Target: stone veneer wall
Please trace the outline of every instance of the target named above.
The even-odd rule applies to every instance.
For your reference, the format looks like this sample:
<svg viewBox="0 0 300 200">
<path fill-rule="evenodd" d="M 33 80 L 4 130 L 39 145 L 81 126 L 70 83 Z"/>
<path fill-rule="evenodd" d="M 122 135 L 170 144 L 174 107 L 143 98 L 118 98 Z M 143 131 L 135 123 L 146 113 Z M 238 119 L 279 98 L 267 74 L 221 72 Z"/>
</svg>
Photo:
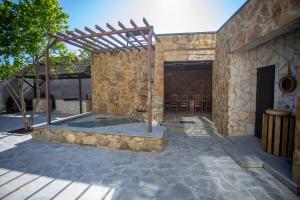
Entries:
<svg viewBox="0 0 300 200">
<path fill-rule="evenodd" d="M 297 89 L 297 106 L 296 117 L 296 121 L 295 140 L 295 148 L 293 156 L 293 181 L 298 184 L 300 184 L 300 84 L 298 84 Z M 298 81 L 299 79 L 300 81 L 300 66 L 297 70 Z M 300 56 L 300 52 L 298 52 L 299 58 Z"/>
<path fill-rule="evenodd" d="M 251 0 L 232 18 L 217 32 L 216 53 L 216 59 L 213 66 L 213 107 L 215 111 L 213 114 L 213 119 L 219 131 L 225 135 L 254 135 L 255 113 L 256 89 L 256 68 L 275 64 L 276 68 L 275 87 L 275 108 L 286 108 L 295 112 L 295 93 L 288 95 L 282 94 L 278 89 L 277 84 L 279 80 L 287 71 L 287 62 L 292 61 L 292 73 L 295 74 L 296 68 L 299 62 L 299 56 L 295 54 L 299 49 L 299 31 L 293 31 L 286 33 L 286 26 L 300 19 L 300 1 L 290 0 L 267 0 L 265 1 Z M 284 36 L 274 37 L 280 32 L 284 33 Z"/>
<path fill-rule="evenodd" d="M 247 47 L 252 47 L 260 41 L 268 39 L 268 35 L 273 34 L 281 28 L 297 20 L 300 16 L 300 4 L 299 0 L 249 0 L 241 10 L 223 26 L 222 25 L 221 30 L 227 29 L 225 30 L 231 34 L 227 34 L 227 42 L 228 48 L 230 52 Z"/>
<path fill-rule="evenodd" d="M 91 77 L 92 87 L 92 111 L 97 113 L 113 115 L 126 115 L 141 119 L 146 119 L 147 85 L 147 52 L 142 49 L 139 51 L 134 49 L 133 52 L 127 51 L 118 52 L 110 54 L 93 55 L 93 61 L 91 69 L 92 79 Z"/>
<path fill-rule="evenodd" d="M 153 115 L 155 120 L 161 121 L 163 120 L 164 110 L 163 111 L 164 91 L 164 62 L 168 61 L 196 61 L 213 60 L 215 59 L 216 35 L 215 33 L 196 33 L 190 34 L 173 34 L 159 35 L 160 42 L 156 44 L 155 57 L 154 80 L 153 103 Z"/>
<path fill-rule="evenodd" d="M 292 93 L 285 93 L 281 92 L 278 85 L 281 77 L 287 74 L 288 70 L 288 63 L 291 62 L 291 67 L 292 75 L 296 78 L 296 69 L 299 64 L 299 54 L 298 56 L 300 37 L 300 29 L 274 39 L 262 45 L 243 53 L 236 53 L 231 56 L 231 60 L 230 75 L 231 75 L 229 91 L 229 131 L 231 135 L 254 135 L 255 124 L 256 102 L 257 68 L 263 67 L 271 65 L 275 65 L 274 105 L 274 108 L 287 110 L 295 114 L 296 98 L 296 91 Z"/>
<path fill-rule="evenodd" d="M 103 114 L 120 115 L 127 115 L 141 119 L 146 119 L 147 115 L 146 107 L 147 95 L 147 55 L 145 50 L 138 51 L 134 50 L 133 53 L 129 51 L 109 54 L 94 55 L 92 66 L 92 111 Z M 182 34 L 160 35 L 160 42 L 157 43 L 153 58 L 154 63 L 153 68 L 153 77 L 154 83 L 152 92 L 153 96 L 152 109 L 154 121 L 163 121 L 164 75 L 164 61 L 185 61 L 214 60 L 214 52 L 216 36 L 214 33 L 196 33 L 194 34 Z"/>
</svg>

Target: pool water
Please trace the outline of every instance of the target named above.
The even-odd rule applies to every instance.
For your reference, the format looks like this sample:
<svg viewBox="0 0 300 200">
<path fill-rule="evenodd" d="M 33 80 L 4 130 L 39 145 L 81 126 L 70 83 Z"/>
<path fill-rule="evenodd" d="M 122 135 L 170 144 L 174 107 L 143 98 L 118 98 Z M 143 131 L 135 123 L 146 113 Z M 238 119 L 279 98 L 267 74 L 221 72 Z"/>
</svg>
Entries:
<svg viewBox="0 0 300 200">
<path fill-rule="evenodd" d="M 123 124 L 134 123 L 139 122 L 139 121 L 127 118 L 104 118 L 101 117 L 87 121 L 77 122 L 72 122 L 68 123 L 68 126 L 75 127 L 91 128 L 95 127 L 110 126 Z"/>
</svg>

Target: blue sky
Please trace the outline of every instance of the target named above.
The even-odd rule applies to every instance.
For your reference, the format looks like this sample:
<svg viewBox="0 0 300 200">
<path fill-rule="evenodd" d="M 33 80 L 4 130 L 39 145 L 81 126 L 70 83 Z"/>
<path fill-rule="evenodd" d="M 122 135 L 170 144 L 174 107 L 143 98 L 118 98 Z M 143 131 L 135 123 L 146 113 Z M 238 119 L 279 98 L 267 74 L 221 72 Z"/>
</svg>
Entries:
<svg viewBox="0 0 300 200">
<path fill-rule="evenodd" d="M 75 0 L 59 0 L 60 4 L 63 8 L 70 16 L 69 21 L 70 29 L 77 28 L 82 29 L 86 26 L 93 28 L 95 24 L 99 24 L 102 28 L 106 28 L 105 25 L 108 22 L 117 28 L 117 22 L 120 21 L 125 25 L 129 26 L 129 20 L 133 19 L 138 25 L 142 25 L 142 18 L 145 17 L 151 25 L 153 25 L 156 33 L 192 32 L 211 31 L 216 31 L 241 5 L 247 0 Z"/>
</svg>

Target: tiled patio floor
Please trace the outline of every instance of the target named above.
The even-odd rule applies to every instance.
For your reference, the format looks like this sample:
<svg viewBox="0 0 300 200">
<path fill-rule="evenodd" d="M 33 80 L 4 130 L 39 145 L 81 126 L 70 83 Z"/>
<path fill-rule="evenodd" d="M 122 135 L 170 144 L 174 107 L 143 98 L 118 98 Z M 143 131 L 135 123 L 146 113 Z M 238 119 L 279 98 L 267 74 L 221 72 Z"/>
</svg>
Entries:
<svg viewBox="0 0 300 200">
<path fill-rule="evenodd" d="M 66 144 L 44 143 L 31 140 L 31 136 L 1 136 L 0 143 L 0 198 L 9 199 L 124 199 L 128 200 L 135 199 L 248 199 L 298 199 L 298 197 L 263 169 L 254 169 L 248 170 L 240 167 L 223 151 L 222 144 L 227 141 L 213 133 L 216 131 L 207 117 L 185 117 L 182 121 L 197 121 L 197 124 L 185 124 L 179 125 L 173 122 L 167 123 L 171 130 L 168 134 L 168 143 L 164 152 L 160 153 L 145 153 L 113 150 Z M 186 126 L 187 134 L 183 133 L 182 126 Z"/>
</svg>

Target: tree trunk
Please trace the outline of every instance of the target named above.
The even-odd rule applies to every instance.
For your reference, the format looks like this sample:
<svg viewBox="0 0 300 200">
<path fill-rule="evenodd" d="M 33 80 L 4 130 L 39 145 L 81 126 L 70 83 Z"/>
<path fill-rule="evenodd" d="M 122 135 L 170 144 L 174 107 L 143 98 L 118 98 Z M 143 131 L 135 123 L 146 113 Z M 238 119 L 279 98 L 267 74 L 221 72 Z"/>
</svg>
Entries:
<svg viewBox="0 0 300 200">
<path fill-rule="evenodd" d="M 22 121 L 25 132 L 28 131 L 29 127 L 28 128 L 28 123 L 26 115 L 26 107 L 24 97 L 23 87 L 24 85 L 24 79 L 25 79 L 24 75 L 20 78 L 22 79 L 18 79 L 18 83 L 19 97 L 20 102 L 21 106 Z"/>
<path fill-rule="evenodd" d="M 17 93 L 13 87 L 10 83 L 9 81 L 5 80 L 4 81 L 5 85 L 4 85 L 6 89 L 6 90 L 10 95 L 13 99 L 15 103 L 18 108 L 18 109 L 21 113 L 21 109 L 20 102 L 18 101 L 18 97 L 19 97 Z"/>
<path fill-rule="evenodd" d="M 39 61 L 36 62 L 35 76 L 35 80 L 34 80 L 36 87 L 36 96 L 37 94 L 35 104 L 33 106 L 30 118 L 30 127 L 34 126 L 33 125 L 33 117 L 36 111 L 40 98 L 40 89 L 38 81 L 39 77 Z"/>
</svg>

